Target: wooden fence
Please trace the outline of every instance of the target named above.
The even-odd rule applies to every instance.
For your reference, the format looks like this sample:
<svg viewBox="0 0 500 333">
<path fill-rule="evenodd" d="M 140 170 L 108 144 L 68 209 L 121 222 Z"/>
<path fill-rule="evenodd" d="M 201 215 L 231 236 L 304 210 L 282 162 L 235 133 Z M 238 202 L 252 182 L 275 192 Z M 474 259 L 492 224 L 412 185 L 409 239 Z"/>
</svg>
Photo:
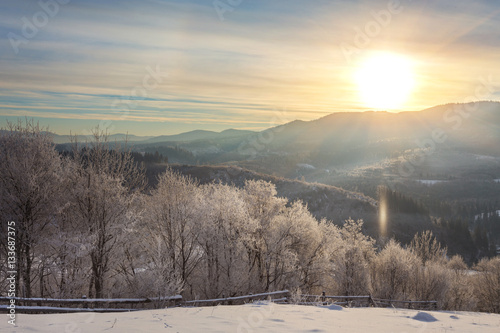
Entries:
<svg viewBox="0 0 500 333">
<path fill-rule="evenodd" d="M 320 305 L 336 304 L 346 307 L 395 307 L 399 308 L 437 310 L 437 301 L 429 301 L 391 300 L 374 298 L 370 296 L 329 296 L 324 293 L 320 295 L 300 295 L 292 300 L 289 290 L 279 291 L 232 297 L 227 297 L 211 299 L 182 301 L 181 295 L 158 298 L 102 299 L 89 299 L 85 298 L 75 299 L 19 298 L 0 297 L 0 310 L 8 312 L 11 298 L 15 300 L 15 308 L 17 313 L 59 313 L 82 312 L 123 312 L 171 306 L 208 306 L 244 304 L 258 300 L 267 300 L 279 304 Z"/>
<path fill-rule="evenodd" d="M 89 299 L 85 298 L 77 299 L 60 299 L 38 298 L 28 298 L 16 297 L 12 298 L 4 297 L 0 297 L 0 310 L 7 310 L 11 300 L 15 300 L 15 306 L 16 312 L 23 313 L 59 313 L 82 312 L 119 312 L 134 311 L 142 309 L 163 307 L 170 306 L 178 306 L 182 301 L 182 296 L 178 295 L 159 298 L 139 298 L 117 299 Z M 32 304 L 36 304 L 34 307 Z"/>
<path fill-rule="evenodd" d="M 222 298 L 215 299 L 197 300 L 192 300 L 183 302 L 183 305 L 190 306 L 203 306 L 226 305 L 235 305 L 249 303 L 247 302 L 258 300 L 270 300 L 274 302 L 285 301 L 289 299 L 290 294 L 288 290 L 284 290 L 282 291 L 254 294 L 242 296 Z M 278 298 L 273 298 L 278 296 L 282 296 Z"/>
<path fill-rule="evenodd" d="M 310 304 L 334 304 L 349 307 L 392 307 L 425 310 L 437 310 L 437 301 L 422 301 L 400 300 L 381 299 L 372 297 L 371 295 L 365 296 L 329 296 L 324 294 L 320 295 L 300 295 L 297 304 L 309 305 Z"/>
</svg>

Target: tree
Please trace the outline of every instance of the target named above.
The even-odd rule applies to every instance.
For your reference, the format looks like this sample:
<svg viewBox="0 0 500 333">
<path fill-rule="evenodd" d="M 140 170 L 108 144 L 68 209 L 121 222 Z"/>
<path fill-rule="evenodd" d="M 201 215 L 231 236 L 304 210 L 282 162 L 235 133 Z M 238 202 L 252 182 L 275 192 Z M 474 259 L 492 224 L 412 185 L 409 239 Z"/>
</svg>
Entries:
<svg viewBox="0 0 500 333">
<path fill-rule="evenodd" d="M 471 277 L 467 266 L 461 256 L 455 255 L 448 261 L 446 265 L 449 271 L 448 285 L 448 289 L 445 296 L 444 309 L 466 311 L 471 311 L 475 309 L 476 305 L 474 301 L 474 291 L 471 285 Z"/>
<path fill-rule="evenodd" d="M 288 263 L 288 272 L 286 271 L 285 279 L 286 285 L 276 286 L 280 289 L 285 288 L 289 289 L 298 288 L 307 292 L 319 292 L 325 281 L 323 277 L 328 271 L 328 265 L 327 254 L 329 247 L 329 243 L 337 241 L 337 231 L 332 222 L 324 220 L 318 222 L 308 210 L 307 206 L 297 200 L 285 209 L 282 219 L 284 226 L 290 226 L 288 234 L 288 238 L 284 244 L 286 251 L 290 251 L 290 255 L 294 260 Z M 276 253 L 282 255 L 285 251 Z M 285 256 L 282 260 L 286 260 Z"/>
<path fill-rule="evenodd" d="M 45 234 L 56 214 L 56 206 L 60 189 L 60 181 L 61 161 L 54 147 L 51 136 L 32 120 L 27 119 L 24 124 L 20 121 L 16 124 L 8 123 L 7 128 L 0 131 L 0 213 L 2 220 L 2 227 L 6 230 L 5 221 L 15 221 L 15 249 L 17 261 L 17 277 L 15 287 L 17 295 L 21 295 L 20 290 L 20 279 L 24 287 L 23 296 L 32 297 L 33 282 L 34 278 L 32 269 L 42 242 L 46 241 Z M 1 241 L 4 242 L 8 239 L 4 236 Z"/>
<path fill-rule="evenodd" d="M 244 199 L 249 213 L 249 217 L 257 223 L 254 233 L 251 238 L 251 244 L 247 244 L 248 257 L 251 264 L 251 269 L 256 272 L 258 282 L 263 291 L 268 291 L 274 279 L 271 275 L 271 247 L 276 248 L 277 244 L 275 244 L 269 239 L 275 218 L 284 212 L 287 200 L 282 198 L 278 198 L 276 188 L 274 184 L 260 180 L 256 181 L 246 181 L 244 191 Z"/>
<path fill-rule="evenodd" d="M 350 219 L 345 221 L 344 225 L 340 230 L 340 243 L 336 253 L 332 255 L 333 265 L 333 273 L 337 291 L 343 295 L 355 295 L 368 294 L 371 290 L 369 271 L 369 263 L 374 255 L 374 240 L 362 233 L 363 220 L 354 221 Z"/>
<path fill-rule="evenodd" d="M 483 259 L 473 268 L 478 272 L 474 277 L 474 294 L 476 295 L 478 302 L 478 310 L 495 313 L 500 313 L 500 257 L 498 256 L 491 259 Z"/>
<path fill-rule="evenodd" d="M 200 260 L 200 254 L 198 248 L 198 239 L 201 228 L 198 211 L 200 201 L 199 194 L 200 190 L 196 182 L 190 178 L 181 175 L 168 168 L 163 174 L 159 176 L 157 188 L 152 191 L 150 195 L 144 197 L 144 238 L 143 242 L 145 251 L 149 256 L 149 269 L 159 272 L 157 282 L 167 286 L 173 281 L 181 281 L 181 289 L 185 283 L 189 283 L 189 280 Z"/>
<path fill-rule="evenodd" d="M 377 254 L 372 263 L 372 277 L 373 295 L 380 298 L 389 299 L 408 299 L 410 291 L 411 278 L 414 272 L 415 267 L 420 264 L 419 259 L 412 253 L 408 250 L 402 248 L 395 240 L 391 239 L 380 253 Z"/>
<path fill-rule="evenodd" d="M 433 235 L 432 231 L 427 230 L 421 233 L 417 233 L 414 237 L 410 245 L 410 248 L 413 253 L 419 257 L 424 265 L 431 261 L 443 261 L 446 255 L 446 249 L 441 247 L 441 245 Z"/>
<path fill-rule="evenodd" d="M 234 296 L 243 293 L 254 292 L 255 277 L 253 273 L 252 265 L 247 252 L 248 246 L 253 243 L 253 236 L 257 227 L 256 221 L 249 217 L 241 190 L 226 185 L 216 184 L 209 184 L 201 187 L 201 196 L 203 200 L 199 203 L 201 225 L 200 230 L 199 244 L 202 255 L 199 280 L 200 290 L 206 297 Z"/>
<path fill-rule="evenodd" d="M 130 216 L 128 216 L 128 209 L 134 198 L 134 193 L 139 193 L 144 185 L 144 171 L 137 166 L 129 152 L 122 151 L 120 147 L 110 145 L 107 133 L 97 127 L 93 133 L 93 140 L 81 149 L 74 141 L 73 158 L 73 171 L 71 175 L 72 190 L 69 197 L 68 207 L 73 223 L 85 236 L 88 245 L 91 262 L 91 276 L 89 284 L 89 296 L 102 297 L 105 286 L 105 276 L 110 268 L 110 259 L 119 242 Z"/>
</svg>

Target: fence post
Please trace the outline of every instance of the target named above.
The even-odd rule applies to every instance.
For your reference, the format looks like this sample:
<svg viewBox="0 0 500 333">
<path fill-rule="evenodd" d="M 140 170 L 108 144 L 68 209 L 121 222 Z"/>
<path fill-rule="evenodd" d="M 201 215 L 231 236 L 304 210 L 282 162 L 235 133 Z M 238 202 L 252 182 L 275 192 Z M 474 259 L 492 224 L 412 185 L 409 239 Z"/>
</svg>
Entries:
<svg viewBox="0 0 500 333">
<path fill-rule="evenodd" d="M 322 291 L 321 302 L 322 300 L 323 305 L 325 305 L 326 297 L 325 298 L 326 294 L 325 291 Z"/>
</svg>

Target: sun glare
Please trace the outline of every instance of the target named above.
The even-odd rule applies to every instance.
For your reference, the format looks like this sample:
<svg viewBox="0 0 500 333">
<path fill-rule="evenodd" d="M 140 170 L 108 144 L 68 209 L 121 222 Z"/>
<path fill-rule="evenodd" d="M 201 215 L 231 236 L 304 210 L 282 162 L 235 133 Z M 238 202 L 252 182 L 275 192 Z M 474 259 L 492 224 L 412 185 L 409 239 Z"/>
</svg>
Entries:
<svg viewBox="0 0 500 333">
<path fill-rule="evenodd" d="M 379 53 L 365 59 L 361 64 L 355 74 L 355 79 L 358 86 L 361 101 L 369 108 L 384 110 L 392 110 L 400 108 L 408 99 L 414 86 L 414 75 L 411 61 L 403 56 L 390 53 Z"/>
</svg>

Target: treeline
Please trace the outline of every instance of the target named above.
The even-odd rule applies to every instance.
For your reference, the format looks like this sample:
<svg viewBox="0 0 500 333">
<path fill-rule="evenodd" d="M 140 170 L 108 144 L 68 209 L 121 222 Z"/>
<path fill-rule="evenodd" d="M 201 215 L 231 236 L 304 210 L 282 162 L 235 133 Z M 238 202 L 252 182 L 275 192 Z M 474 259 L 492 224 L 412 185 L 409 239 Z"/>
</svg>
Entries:
<svg viewBox="0 0 500 333">
<path fill-rule="evenodd" d="M 434 200 L 433 202 L 429 202 L 425 205 L 429 207 L 431 214 L 445 218 L 457 219 L 458 218 L 474 220 L 479 215 L 483 215 L 485 216 L 494 212 L 500 209 L 500 202 L 497 200 L 484 200 L 480 201 L 476 200 L 470 200 L 466 202 L 446 202 L 439 200 Z"/>
<path fill-rule="evenodd" d="M 164 296 L 182 292 L 186 299 L 232 296 L 283 289 L 300 290 L 305 293 L 348 295 L 372 295 L 377 297 L 404 300 L 438 300 L 440 307 L 446 309 L 500 312 L 498 297 L 500 290 L 500 257 L 482 260 L 470 270 L 460 257 L 446 258 L 446 252 L 429 231 L 416 235 L 412 243 L 406 248 L 392 240 L 384 244 L 377 244 L 362 232 L 362 221 L 347 220 L 341 228 L 328 221 L 315 219 L 302 202 L 290 202 L 277 196 L 275 186 L 266 181 L 247 181 L 242 189 L 215 183 L 202 185 L 169 169 L 159 176 L 157 187 L 146 191 L 144 173 L 129 153 L 109 144 L 106 135 L 97 129 L 93 141 L 83 148 L 75 145 L 73 153 L 63 156 L 56 152 L 50 138 L 33 123 L 23 124 L 14 124 L 0 134 L 0 217 L 2 222 L 1 257 L 4 263 L 9 251 L 7 240 L 7 221 L 15 221 L 16 295 L 28 297 L 139 297 Z M 1 265 L 0 295 L 6 294 L 8 267 Z"/>
<path fill-rule="evenodd" d="M 377 189 L 377 197 L 379 198 L 379 202 L 384 202 L 388 210 L 396 213 L 411 214 L 428 215 L 429 212 L 422 203 L 419 202 L 410 197 L 406 196 L 399 192 L 390 189 L 386 186 L 379 186 Z"/>
<path fill-rule="evenodd" d="M 161 155 L 168 157 L 167 162 L 173 163 L 188 164 L 197 164 L 197 160 L 193 153 L 187 150 L 177 146 L 165 146 L 157 145 L 159 146 L 145 147 L 144 150 L 147 154 L 152 154 L 150 153 L 156 154 L 157 152 Z"/>
<path fill-rule="evenodd" d="M 155 153 L 143 152 L 145 153 L 137 152 L 131 152 L 132 157 L 136 162 L 149 164 L 152 163 L 168 163 L 168 157 L 161 154 L 157 151 L 153 152 Z"/>
<path fill-rule="evenodd" d="M 483 257 L 492 257 L 496 255 L 496 244 L 500 244 L 500 217 L 496 212 L 496 208 L 499 207 L 497 202 L 485 202 L 481 203 L 475 202 L 450 204 L 443 202 L 437 202 L 430 210 L 420 201 L 384 186 L 378 186 L 377 191 L 377 195 L 379 202 L 383 202 L 389 212 L 416 215 L 422 215 L 426 216 L 436 214 L 438 217 L 431 217 L 434 221 L 434 225 L 440 229 L 440 238 L 449 248 L 452 253 L 458 253 L 464 256 L 467 262 L 472 263 Z M 488 213 L 478 213 L 480 212 L 490 212 Z"/>
</svg>

